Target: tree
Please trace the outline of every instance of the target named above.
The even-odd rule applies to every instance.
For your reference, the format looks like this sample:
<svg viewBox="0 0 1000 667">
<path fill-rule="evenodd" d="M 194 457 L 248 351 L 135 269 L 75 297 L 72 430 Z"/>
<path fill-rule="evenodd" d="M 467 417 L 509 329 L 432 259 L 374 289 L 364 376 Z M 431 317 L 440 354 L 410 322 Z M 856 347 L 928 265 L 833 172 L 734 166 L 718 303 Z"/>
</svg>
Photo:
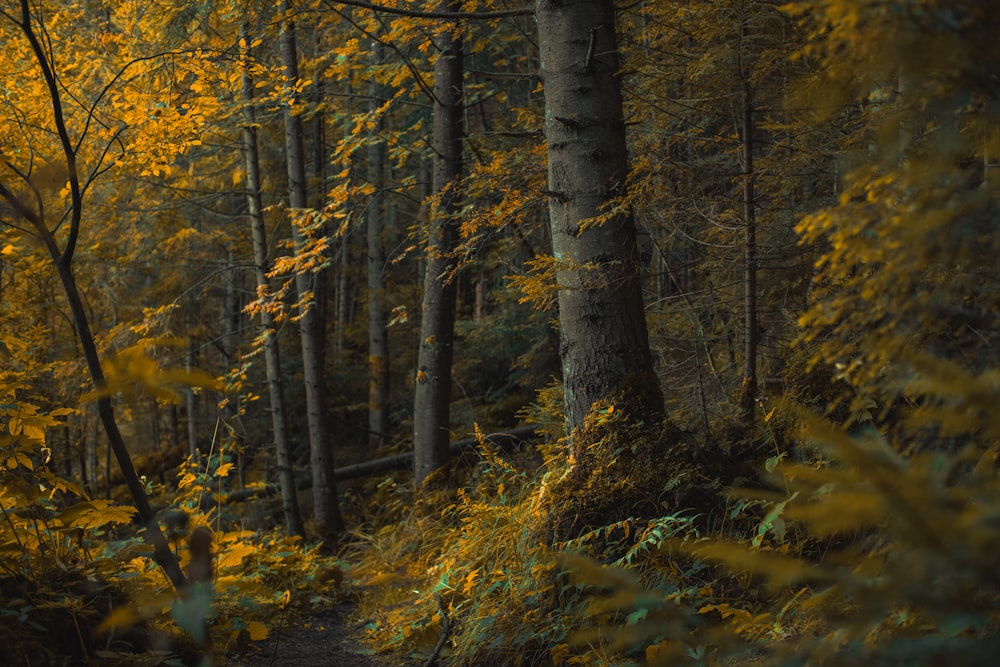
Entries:
<svg viewBox="0 0 1000 667">
<path fill-rule="evenodd" d="M 414 402 L 414 475 L 418 485 L 450 458 L 449 431 L 456 293 L 454 252 L 459 238 L 457 215 L 461 199 L 460 184 L 463 168 L 463 71 L 463 42 L 454 23 L 445 23 L 437 29 L 434 44 L 437 54 L 434 71 L 433 108 L 433 190 L 435 199 L 429 227 L 422 307 L 420 341 Z M 458 2 L 449 2 L 446 7 L 458 10 Z"/>
<path fill-rule="evenodd" d="M 323 340 L 312 283 L 319 279 L 316 274 L 299 268 L 295 274 L 299 313 L 298 318 L 302 348 L 302 358 L 310 450 L 310 465 L 313 479 L 314 519 L 320 538 L 331 540 L 345 530 L 333 477 L 334 461 L 327 422 L 327 410 L 323 388 L 322 348 Z M 319 250 L 309 248 L 311 244 L 304 229 L 309 223 L 307 191 L 302 118 L 296 104 L 301 83 L 298 72 L 298 55 L 295 36 L 295 24 L 291 16 L 290 3 L 286 0 L 281 5 L 282 22 L 279 40 L 283 70 L 285 103 L 283 107 L 290 215 L 292 219 L 292 236 L 295 253 L 299 258 Z"/>
<path fill-rule="evenodd" d="M 1000 306 L 997 289 L 996 158 L 1000 151 L 995 102 L 1000 88 L 993 73 L 1000 62 L 997 34 L 1000 13 L 994 3 L 911 0 L 894 4 L 892 10 L 864 3 L 817 0 L 797 7 L 793 14 L 810 36 L 801 54 L 820 65 L 795 101 L 814 109 L 813 124 L 828 123 L 843 127 L 844 109 L 860 109 L 862 121 L 841 142 L 842 191 L 834 202 L 802 218 L 798 228 L 805 242 L 816 244 L 820 252 L 808 310 L 801 316 L 802 342 L 812 352 L 812 364 L 829 366 L 852 389 L 853 417 L 877 418 L 878 413 L 915 403 L 902 392 L 909 379 L 922 372 L 913 366 L 915 354 L 927 354 L 975 375 L 1000 364 L 997 319 Z"/>
<path fill-rule="evenodd" d="M 97 394 L 96 400 L 99 417 L 154 551 L 155 557 L 175 588 L 181 589 L 187 582 L 159 526 L 142 483 L 135 471 L 131 456 L 117 423 L 107 380 L 72 264 L 83 221 L 85 186 L 101 172 L 100 160 L 82 180 L 78 160 L 80 147 L 92 120 L 94 107 L 90 107 L 79 135 L 72 138 L 63 105 L 63 94 L 51 55 L 38 31 L 45 28 L 42 17 L 33 11 L 28 0 L 19 2 L 19 16 L 0 9 L 0 17 L 14 25 L 27 44 L 34 59 L 33 70 L 41 76 L 51 118 L 47 125 L 58 138 L 60 157 L 59 169 L 66 175 L 66 209 L 55 224 L 50 222 L 38 191 L 32 180 L 31 163 L 25 169 L 11 162 L 7 156 L 2 156 L 6 173 L 17 176 L 23 189 L 36 195 L 35 206 L 15 191 L 15 186 L 0 180 L 0 195 L 14 213 L 17 222 L 7 223 L 33 236 L 44 246 L 57 272 L 63 287 L 83 354 Z M 61 241 L 57 235 L 63 220 L 67 221 L 65 236 Z"/>
<path fill-rule="evenodd" d="M 368 416 L 369 446 L 374 450 L 385 444 L 389 434 L 388 403 L 389 399 L 389 337 L 385 295 L 386 254 L 383 243 L 384 218 L 388 210 L 385 195 L 386 150 L 384 137 L 385 125 L 382 107 L 386 102 L 385 87 L 373 76 L 370 89 L 369 113 L 377 118 L 368 147 L 368 181 L 375 188 L 366 208 L 367 269 L 369 338 L 369 377 Z M 383 46 L 377 42 L 373 44 L 372 70 L 381 67 L 383 59 Z"/>
<path fill-rule="evenodd" d="M 641 289 L 639 258 L 633 212 L 615 205 L 625 193 L 628 170 L 625 124 L 623 117 L 614 3 L 609 0 L 590 0 L 566 4 L 553 0 L 539 0 L 536 6 L 541 67 L 545 99 L 545 133 L 547 144 L 549 217 L 558 292 L 559 320 L 566 423 L 570 433 L 579 428 L 596 401 L 610 400 L 633 420 L 655 421 L 662 412 L 662 396 L 651 358 Z"/>
<path fill-rule="evenodd" d="M 241 34 L 243 64 L 242 87 L 245 118 L 242 130 L 243 148 L 246 170 L 247 205 L 251 228 L 257 296 L 263 328 L 262 341 L 271 418 L 272 432 L 286 529 L 289 534 L 304 536 L 305 532 L 299 510 L 290 445 L 287 434 L 288 428 L 276 325 L 269 296 L 271 288 L 268 276 L 271 267 L 261 202 L 259 155 L 257 141 L 257 125 L 253 103 L 254 84 L 249 59 L 249 29 L 244 25 Z"/>
</svg>

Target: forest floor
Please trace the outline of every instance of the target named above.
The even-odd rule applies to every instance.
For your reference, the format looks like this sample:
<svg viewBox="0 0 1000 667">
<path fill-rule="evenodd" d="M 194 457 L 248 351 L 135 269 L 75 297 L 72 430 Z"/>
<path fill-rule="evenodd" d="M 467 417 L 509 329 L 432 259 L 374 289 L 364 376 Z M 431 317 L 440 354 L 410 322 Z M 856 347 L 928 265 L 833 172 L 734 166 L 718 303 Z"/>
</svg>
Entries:
<svg viewBox="0 0 1000 667">
<path fill-rule="evenodd" d="M 244 657 L 231 659 L 229 665 L 241 667 L 417 667 L 423 664 L 422 660 L 393 654 L 385 655 L 376 653 L 367 643 L 365 637 L 365 619 L 360 618 L 358 610 L 353 604 L 341 603 L 313 616 L 287 619 L 285 623 L 276 626 L 271 637 L 264 641 L 255 643 Z"/>
</svg>

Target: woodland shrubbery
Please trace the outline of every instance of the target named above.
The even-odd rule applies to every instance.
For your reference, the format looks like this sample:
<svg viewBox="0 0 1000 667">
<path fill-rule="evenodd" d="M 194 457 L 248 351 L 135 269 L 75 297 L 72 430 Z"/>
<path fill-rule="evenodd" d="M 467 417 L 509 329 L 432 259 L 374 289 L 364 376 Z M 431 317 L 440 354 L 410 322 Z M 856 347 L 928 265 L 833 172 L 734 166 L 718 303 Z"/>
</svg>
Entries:
<svg viewBox="0 0 1000 667">
<path fill-rule="evenodd" d="M 862 665 L 915 664 L 991 665 L 1000 647 L 1000 585 L 995 568 L 1000 507 L 995 418 L 988 409 L 1000 389 L 995 372 L 972 377 L 947 364 L 923 362 L 923 374 L 907 388 L 922 404 L 911 416 L 914 423 L 952 437 L 961 431 L 965 443 L 957 449 L 926 448 L 909 454 L 910 443 L 887 440 L 872 429 L 855 435 L 809 412 L 786 407 L 785 421 L 797 424 L 794 446 L 762 460 L 756 476 L 739 478 L 740 487 L 711 488 L 721 505 L 672 505 L 672 498 L 705 498 L 703 486 L 690 470 L 664 468 L 651 459 L 638 464 L 660 475 L 647 504 L 636 503 L 630 489 L 583 485 L 581 497 L 561 496 L 560 481 L 575 473 L 563 446 L 543 445 L 544 465 L 526 469 L 483 446 L 474 481 L 439 512 L 430 512 L 442 499 L 382 526 L 362 553 L 361 580 L 371 587 L 364 605 L 380 621 L 370 629 L 377 642 L 426 656 L 445 635 L 451 663 L 464 665 L 797 664 Z M 420 581 L 416 606 L 382 607 L 388 583 Z M 550 513 L 569 504 L 578 523 L 563 529 L 572 539 L 553 537 Z M 617 419 L 609 406 L 594 412 L 588 420 L 604 424 Z M 418 547 L 401 552 L 402 544 L 420 536 Z M 617 437 L 630 433 L 626 423 L 615 423 Z"/>
<path fill-rule="evenodd" d="M 211 578 L 207 586 L 194 583 L 178 597 L 154 559 L 136 524 L 135 509 L 109 500 L 90 497 L 81 487 L 56 475 L 45 436 L 69 410 L 41 411 L 11 387 L 4 387 L 0 415 L 0 573 L 0 662 L 7 665 L 122 664 L 197 664 L 214 653 L 214 664 L 224 664 L 226 655 L 240 655 L 254 641 L 262 641 L 291 614 L 328 604 L 338 596 L 342 573 L 335 560 L 320 553 L 318 545 L 304 544 L 300 538 L 243 529 L 247 517 L 225 505 L 233 457 L 223 450 L 201 461 L 183 463 L 171 485 L 147 484 L 152 497 L 163 503 L 159 516 L 168 529 L 167 536 L 192 580 L 191 557 L 194 534 L 207 528 L 212 538 Z"/>
<path fill-rule="evenodd" d="M 532 16 L 505 2 L 443 3 L 217 3 L 21 0 L 0 5 L 0 664 L 170 664 L 237 659 L 287 621 L 349 595 L 364 618 L 372 650 L 443 665 L 992 665 L 1000 653 L 998 604 L 1000 329 L 997 158 L 1000 153 L 1000 9 L 982 0 L 737 0 L 537 2 Z M 535 424 L 541 444 L 503 453 L 481 438 L 477 457 L 452 457 L 448 445 L 474 428 Z M 414 469 L 340 485 L 339 464 L 413 451 Z"/>
</svg>

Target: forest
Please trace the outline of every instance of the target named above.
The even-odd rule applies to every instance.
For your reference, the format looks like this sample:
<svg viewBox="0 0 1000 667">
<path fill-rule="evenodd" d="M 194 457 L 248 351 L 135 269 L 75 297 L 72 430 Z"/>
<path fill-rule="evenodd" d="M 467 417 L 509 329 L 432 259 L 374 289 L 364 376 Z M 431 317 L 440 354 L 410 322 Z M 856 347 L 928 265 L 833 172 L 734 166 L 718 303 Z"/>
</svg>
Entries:
<svg viewBox="0 0 1000 667">
<path fill-rule="evenodd" d="M 1000 4 L 969 0 L 0 0 L 0 665 L 715 666 L 763 665 L 994 666 L 1000 655 L 1000 170 Z M 312 626 L 313 658 L 294 653 Z"/>
</svg>

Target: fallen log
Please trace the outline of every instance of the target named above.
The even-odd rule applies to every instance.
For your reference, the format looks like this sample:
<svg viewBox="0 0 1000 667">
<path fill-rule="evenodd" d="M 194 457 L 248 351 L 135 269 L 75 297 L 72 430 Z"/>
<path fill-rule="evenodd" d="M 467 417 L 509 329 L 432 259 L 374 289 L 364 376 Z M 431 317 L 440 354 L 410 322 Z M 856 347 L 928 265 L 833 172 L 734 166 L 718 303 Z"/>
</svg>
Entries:
<svg viewBox="0 0 1000 667">
<path fill-rule="evenodd" d="M 389 471 L 412 469 L 414 453 L 411 451 L 406 453 L 351 465 L 345 466 L 335 469 L 334 474 L 335 481 L 342 481 Z M 538 438 L 535 426 L 513 428 L 509 431 L 489 434 L 484 436 L 485 440 L 489 442 L 503 450 L 509 450 L 520 443 Z M 450 448 L 453 455 L 457 455 L 475 451 L 479 441 L 475 438 L 469 438 L 450 443 Z"/>
<path fill-rule="evenodd" d="M 405 453 L 341 467 L 334 470 L 334 481 L 343 481 L 391 471 L 412 469 L 414 453 L 410 451 Z M 511 451 L 520 443 L 538 439 L 535 426 L 526 426 L 512 429 L 506 432 L 490 433 L 483 438 L 500 449 L 507 452 Z M 264 486 L 234 490 L 226 495 L 225 503 L 241 502 L 252 498 L 276 495 L 279 488 L 275 483 Z M 450 448 L 453 455 L 474 453 L 479 442 L 476 438 L 468 438 L 450 443 Z M 308 481 L 301 486 L 305 489 L 308 485 Z"/>
</svg>

